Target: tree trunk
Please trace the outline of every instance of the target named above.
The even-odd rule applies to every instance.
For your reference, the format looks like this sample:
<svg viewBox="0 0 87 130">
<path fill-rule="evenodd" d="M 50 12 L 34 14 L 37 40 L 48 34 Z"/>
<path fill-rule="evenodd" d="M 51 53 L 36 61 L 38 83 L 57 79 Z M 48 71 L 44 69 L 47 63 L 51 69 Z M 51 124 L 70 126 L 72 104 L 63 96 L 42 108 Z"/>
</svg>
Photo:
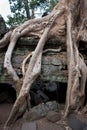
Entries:
<svg viewBox="0 0 87 130">
<path fill-rule="evenodd" d="M 40 39 L 39 43 L 38 43 L 36 48 L 32 55 L 29 65 L 26 72 L 25 71 L 24 77 L 22 80 L 22 86 L 23 87 L 19 86 L 17 87 L 21 88 L 19 95 L 13 107 L 9 117 L 5 125 L 5 129 L 6 128 L 16 121 L 19 116 L 19 115 L 23 115 L 29 103 L 30 98 L 28 92 L 29 94 L 30 87 L 31 85 L 39 75 L 41 68 L 41 63 L 43 48 L 45 44 L 48 39 L 54 37 L 58 37 L 61 41 L 62 39 L 66 41 L 67 53 L 68 76 L 68 83 L 66 99 L 66 104 L 64 117 L 68 116 L 69 113 L 74 111 L 78 111 L 83 107 L 85 96 L 85 87 L 87 76 L 87 69 L 86 65 L 82 56 L 79 52 L 79 44 L 84 43 L 80 41 L 84 41 L 86 45 L 87 39 L 87 0 L 60 0 L 60 2 L 56 5 L 51 13 L 43 18 L 30 20 L 25 22 L 25 23 L 13 30 L 12 34 L 9 35 L 9 38 L 7 33 L 7 35 L 0 41 L 0 46 L 3 47 L 3 42 L 5 47 L 5 40 L 8 37 L 9 40 L 7 41 L 10 41 L 8 49 L 6 53 L 5 59 L 5 63 L 4 64 L 7 69 L 9 73 L 18 84 L 20 80 L 13 68 L 11 64 L 11 60 L 12 52 L 18 39 L 23 36 L 29 36 L 34 35 L 39 37 Z"/>
<path fill-rule="evenodd" d="M 26 14 L 27 18 L 30 19 L 31 17 L 30 16 L 30 12 L 28 2 L 28 0 L 23 0 L 24 2 Z"/>
</svg>

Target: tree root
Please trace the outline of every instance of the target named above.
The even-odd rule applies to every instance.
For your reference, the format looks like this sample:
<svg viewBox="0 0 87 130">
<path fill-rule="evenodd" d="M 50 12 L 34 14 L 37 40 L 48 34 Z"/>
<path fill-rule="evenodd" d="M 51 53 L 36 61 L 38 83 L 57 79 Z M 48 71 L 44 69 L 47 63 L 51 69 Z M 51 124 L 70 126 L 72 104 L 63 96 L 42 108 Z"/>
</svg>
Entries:
<svg viewBox="0 0 87 130">
<path fill-rule="evenodd" d="M 27 57 L 23 60 L 22 65 L 22 73 L 24 77 L 25 75 L 25 71 L 26 73 L 25 69 L 26 63 L 29 58 L 33 55 L 33 52 L 30 52 Z"/>
<path fill-rule="evenodd" d="M 12 35 L 9 32 L 8 38 L 8 42 L 9 40 L 10 34 L 11 38 L 9 46 L 5 56 L 5 60 L 4 65 L 7 69 L 9 74 L 12 75 L 14 81 L 15 81 L 19 82 L 20 80 L 13 68 L 11 64 L 11 58 L 13 50 L 17 41 L 20 37 L 25 36 L 35 35 L 39 37 L 40 37 L 39 43 L 38 44 L 34 52 L 31 52 L 24 60 L 22 66 L 22 71 L 24 76 L 22 88 L 21 89 L 18 97 L 13 107 L 9 117 L 6 123 L 5 124 L 5 128 L 9 126 L 14 122 L 16 121 L 18 117 L 22 115 L 26 111 L 26 107 L 29 106 L 28 103 L 30 100 L 29 93 L 30 87 L 32 84 L 36 79 L 40 73 L 41 69 L 41 62 L 43 50 L 43 48 L 47 40 L 52 37 L 61 37 L 66 39 L 67 46 L 67 50 L 68 78 L 68 85 L 66 99 L 66 105 L 64 117 L 65 117 L 72 111 L 78 110 L 83 106 L 85 95 L 85 87 L 87 76 L 87 68 L 85 63 L 84 60 L 79 53 L 78 46 L 77 48 L 77 43 L 79 40 L 79 35 L 82 35 L 82 33 L 79 34 L 78 32 L 81 32 L 81 28 L 79 26 L 79 22 L 77 24 L 76 21 L 77 19 L 80 14 L 75 12 L 76 14 L 74 15 L 74 10 L 77 8 L 79 11 L 79 5 L 81 1 L 82 0 L 61 0 L 49 15 L 40 19 L 36 19 L 28 21 L 23 24 L 15 29 L 12 33 Z M 26 61 L 31 57 L 29 56 L 32 56 L 30 60 L 30 62 L 26 72 L 25 67 Z M 1 42 L 0 40 L 0 47 L 4 41 L 4 39 L 3 38 Z M 87 0 L 83 0 L 84 3 Z M 78 26 L 77 28 L 74 27 Z M 46 53 L 47 51 L 43 52 Z M 80 21 L 81 19 L 78 20 Z"/>
<path fill-rule="evenodd" d="M 8 47 L 8 49 L 5 56 L 4 66 L 7 70 L 8 74 L 12 76 L 13 80 L 17 82 L 18 80 L 19 82 L 19 78 L 14 69 L 12 66 L 11 61 L 12 53 L 17 41 L 21 36 L 25 36 L 36 35 L 40 37 L 41 37 L 42 34 L 44 30 L 44 28 L 48 28 L 49 25 L 51 25 L 51 23 L 57 19 L 57 17 L 61 16 L 64 11 L 64 7 L 62 5 L 61 9 L 57 10 L 59 11 L 54 10 L 51 14 L 41 19 L 31 20 L 26 22 L 22 25 L 13 30 L 12 34 L 10 39 L 11 39 L 10 43 Z M 50 36 L 51 35 L 52 35 L 53 31 L 52 32 L 51 34 L 51 32 L 51 31 L 54 26 L 52 25 L 53 26 L 50 30 L 48 39 Z M 62 25 L 60 26 L 64 28 L 64 25 Z M 62 24 L 64 24 L 63 22 Z"/>
<path fill-rule="evenodd" d="M 66 103 L 66 107 L 64 117 L 68 116 L 69 113 L 75 110 L 77 111 L 82 107 L 83 107 L 85 96 L 85 87 L 87 76 L 87 68 L 85 62 L 84 64 L 84 59 L 81 58 L 79 53 L 78 48 L 76 44 L 76 41 L 75 36 L 72 35 L 72 31 L 71 27 L 72 28 L 71 20 L 71 16 L 70 12 L 68 17 L 67 24 L 67 50 L 68 66 L 68 71 L 69 69 L 68 76 L 68 85 L 67 92 Z"/>
<path fill-rule="evenodd" d="M 33 53 L 32 57 L 29 64 L 28 68 L 25 75 L 23 84 L 18 97 L 14 105 L 7 121 L 5 124 L 5 125 L 4 129 L 5 128 L 9 126 L 18 118 L 19 114 L 22 115 L 26 110 L 27 105 L 28 107 L 27 101 L 27 97 L 28 97 L 31 84 L 33 83 L 38 76 L 41 70 L 41 63 L 43 48 L 48 38 L 48 33 L 49 35 L 48 31 L 49 32 L 54 22 L 57 17 L 57 14 L 55 18 L 55 19 L 50 20 L 49 23 L 48 27 L 45 30 L 35 50 Z M 30 100 L 29 97 L 28 100 Z"/>
<path fill-rule="evenodd" d="M 72 39 L 71 28 L 71 14 L 70 11 L 67 19 L 67 39 L 66 44 L 67 42 L 67 50 L 68 64 L 68 83 L 67 92 L 66 101 L 66 105 L 64 117 L 65 117 L 69 114 L 70 100 L 71 93 L 72 87 L 72 75 L 75 64 L 74 66 L 74 60 L 73 47 Z"/>
<path fill-rule="evenodd" d="M 4 64 L 4 68 L 7 68 L 8 74 L 11 75 L 14 81 L 18 81 L 19 79 L 19 78 L 16 73 L 11 64 L 11 59 L 12 53 L 18 38 L 20 37 L 20 33 L 15 29 L 12 34 L 11 39 L 11 41 L 8 47 L 5 57 Z"/>
<path fill-rule="evenodd" d="M 2 48 L 9 44 L 11 35 L 12 33 L 12 31 L 9 31 L 9 32 L 4 35 L 4 36 L 0 41 L 0 48 Z"/>
<path fill-rule="evenodd" d="M 23 59 L 22 66 L 22 73 L 24 77 L 26 71 L 25 70 L 26 66 L 25 68 L 27 60 L 32 56 L 34 52 L 30 52 L 24 60 Z M 55 52 L 56 53 L 61 51 L 61 47 L 57 49 L 45 49 L 43 52 L 43 54 L 49 52 Z"/>
</svg>

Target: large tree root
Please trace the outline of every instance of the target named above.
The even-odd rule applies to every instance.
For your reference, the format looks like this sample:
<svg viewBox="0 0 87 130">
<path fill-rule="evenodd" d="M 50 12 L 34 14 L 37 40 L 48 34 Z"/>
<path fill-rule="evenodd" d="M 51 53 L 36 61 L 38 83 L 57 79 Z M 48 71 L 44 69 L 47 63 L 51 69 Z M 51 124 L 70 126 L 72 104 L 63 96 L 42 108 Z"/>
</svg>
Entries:
<svg viewBox="0 0 87 130">
<path fill-rule="evenodd" d="M 56 16 L 55 14 L 55 18 L 50 19 L 48 27 L 45 29 L 43 34 L 34 52 L 33 53 L 32 57 L 30 61 L 29 65 L 24 78 L 23 84 L 18 97 L 13 107 L 9 117 L 6 123 L 5 122 L 5 127 L 3 128 L 5 128 L 12 124 L 19 116 L 20 115 L 22 115 L 26 110 L 26 108 L 28 105 L 27 99 L 28 100 L 30 101 L 29 94 L 30 87 L 31 85 L 35 80 L 38 76 L 41 70 L 41 63 L 43 48 L 47 40 L 49 35 L 48 35 L 51 28 L 55 20 L 58 16 L 59 13 L 60 15 L 60 10 L 57 14 Z"/>
<path fill-rule="evenodd" d="M 65 117 L 73 110 L 77 110 L 77 111 L 82 107 L 83 107 L 85 96 L 85 87 L 87 76 L 87 68 L 85 63 L 84 62 L 84 58 L 83 60 L 79 53 L 76 41 L 75 36 L 72 35 L 72 23 L 71 19 L 72 19 L 70 11 L 69 13 L 67 23 L 67 49 L 68 65 L 68 71 L 69 69 L 68 78 L 68 87 L 67 92 L 66 103 L 66 107 L 64 117 Z"/>
<path fill-rule="evenodd" d="M 26 66 L 25 68 L 26 64 L 26 63 L 33 54 L 35 52 L 30 52 L 24 60 L 23 59 L 22 66 L 22 72 L 23 76 L 25 76 L 26 68 L 25 70 Z M 43 52 L 43 53 L 52 52 L 56 53 L 61 51 L 61 48 L 57 48 L 59 49 L 45 49 Z"/>
<path fill-rule="evenodd" d="M 10 31 L 4 35 L 3 39 L 0 40 L 0 48 L 2 48 L 9 44 L 11 35 L 12 33 L 12 31 Z"/>
<path fill-rule="evenodd" d="M 10 125 L 18 118 L 20 112 L 21 116 L 26 110 L 27 104 L 28 106 L 27 102 L 28 104 L 27 100 L 31 100 L 26 98 L 30 97 L 29 96 L 29 90 L 31 85 L 35 80 L 39 74 L 41 70 L 41 65 L 42 51 L 45 43 L 45 39 L 44 39 L 46 36 L 48 32 L 48 30 L 45 30 L 45 31 L 36 48 L 34 53 L 33 54 L 30 62 L 26 73 L 25 76 L 23 84 L 18 97 L 13 107 L 9 117 L 5 125 L 5 128 Z"/>
<path fill-rule="evenodd" d="M 8 49 L 5 56 L 4 67 L 5 68 L 7 68 L 8 74 L 12 76 L 14 81 L 18 81 L 19 79 L 19 78 L 16 73 L 11 64 L 11 59 L 12 53 L 18 38 L 20 37 L 20 33 L 15 29 L 11 36 L 11 41 L 8 47 Z"/>
<path fill-rule="evenodd" d="M 58 16 L 61 16 L 64 11 L 64 6 L 63 6 L 57 11 L 55 8 L 54 10 L 47 18 L 47 16 L 41 19 L 31 20 L 26 22 L 22 25 L 13 30 L 12 34 L 9 32 L 8 40 L 10 35 L 11 35 L 9 47 L 8 45 L 8 49 L 5 56 L 4 67 L 7 69 L 8 73 L 9 74 L 10 74 L 15 82 L 18 82 L 19 80 L 19 78 L 14 69 L 12 66 L 11 61 L 12 53 L 16 44 L 17 40 L 22 36 L 26 36 L 35 35 L 41 37 L 42 33 L 43 35 L 44 29 L 44 28 L 48 28 L 49 25 L 54 21 L 55 21 Z M 63 29 L 64 31 L 64 21 L 65 20 L 61 21 L 59 26 L 57 27 L 61 30 L 59 30 L 58 34 L 62 35 L 60 34 L 63 34 L 59 31 L 62 30 Z M 52 36 L 53 35 L 54 37 L 54 24 L 52 28 L 49 32 L 49 34 L 48 38 Z M 4 38 L 2 41 L 4 42 Z M 3 45 L 2 43 L 1 46 Z M 32 23 L 32 27 L 31 25 Z M 6 41 L 6 38 L 5 39 Z"/>
<path fill-rule="evenodd" d="M 84 60 L 80 54 L 78 48 L 77 43 L 80 39 L 81 40 L 87 41 L 87 27 L 85 23 L 87 23 L 86 20 L 83 21 L 83 17 L 87 17 L 86 16 L 84 9 L 87 10 L 87 0 L 61 0 L 49 15 L 40 19 L 36 19 L 28 21 L 23 24 L 12 31 L 12 35 L 11 32 L 6 35 L 5 36 L 0 42 L 0 46 L 2 47 L 6 45 L 4 42 L 7 38 L 10 43 L 7 52 L 6 52 L 4 65 L 8 72 L 13 78 L 13 80 L 17 82 L 17 84 L 20 80 L 11 64 L 11 59 L 13 50 L 18 39 L 23 36 L 29 36 L 34 35 L 39 36 L 40 40 L 34 52 L 30 54 L 26 58 L 23 63 L 23 67 L 22 68 L 24 77 L 23 78 L 23 84 L 18 97 L 13 107 L 9 117 L 5 125 L 5 127 L 9 126 L 20 116 L 25 112 L 28 105 L 28 101 L 30 101 L 29 92 L 31 84 L 33 83 L 38 76 L 41 70 L 41 62 L 43 50 L 43 48 L 47 40 L 48 39 L 52 37 L 64 38 L 66 39 L 67 47 L 67 56 L 68 62 L 67 60 L 68 70 L 68 85 L 66 99 L 66 105 L 64 117 L 65 117 L 72 111 L 78 110 L 82 107 L 83 107 L 85 95 L 85 87 L 87 76 L 87 68 L 85 63 Z M 25 66 L 27 59 L 31 56 L 32 56 L 26 72 L 25 71 Z M 81 19 L 82 13 L 83 11 L 83 15 Z M 80 22 L 82 26 L 80 28 Z"/>
</svg>

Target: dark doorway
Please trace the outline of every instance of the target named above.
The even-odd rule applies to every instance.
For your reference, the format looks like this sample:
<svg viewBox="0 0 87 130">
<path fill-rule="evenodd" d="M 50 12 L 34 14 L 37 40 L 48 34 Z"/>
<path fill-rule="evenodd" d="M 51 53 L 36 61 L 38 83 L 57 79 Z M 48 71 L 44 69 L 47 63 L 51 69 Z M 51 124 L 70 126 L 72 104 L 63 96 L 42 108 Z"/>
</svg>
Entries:
<svg viewBox="0 0 87 130">
<path fill-rule="evenodd" d="M 16 92 L 14 88 L 13 89 L 12 84 L 6 83 L 0 83 L 0 103 L 6 102 L 13 103 L 15 102 L 16 98 Z"/>
<path fill-rule="evenodd" d="M 40 80 L 35 82 L 34 82 L 31 87 L 30 91 L 31 101 L 31 105 L 34 106 L 35 106 L 43 102 L 46 103 L 44 102 L 51 101 L 57 101 L 59 103 L 63 103 L 64 105 L 66 98 L 66 93 L 67 87 L 67 83 L 64 83 L 56 81 L 50 81 L 44 82 Z"/>
</svg>

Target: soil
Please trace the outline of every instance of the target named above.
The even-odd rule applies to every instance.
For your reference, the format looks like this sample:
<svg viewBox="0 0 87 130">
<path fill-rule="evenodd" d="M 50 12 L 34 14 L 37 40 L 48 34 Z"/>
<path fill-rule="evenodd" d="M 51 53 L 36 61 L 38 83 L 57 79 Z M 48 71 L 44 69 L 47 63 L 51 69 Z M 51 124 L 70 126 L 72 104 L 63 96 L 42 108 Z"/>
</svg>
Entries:
<svg viewBox="0 0 87 130">
<path fill-rule="evenodd" d="M 8 117 L 10 112 L 13 105 L 12 103 L 1 103 L 0 106 L 0 130 L 2 130 L 2 126 L 3 126 Z"/>
<path fill-rule="evenodd" d="M 62 120 L 54 122 L 54 123 L 48 120 L 47 117 L 44 117 L 38 120 L 33 121 L 29 122 L 24 119 L 20 119 L 12 126 L 11 130 L 30 130 L 28 129 L 35 130 L 49 130 L 47 129 L 52 130 L 67 130 L 65 129 L 72 130 L 86 130 L 87 128 L 87 116 L 85 115 L 83 115 L 79 114 L 79 115 L 71 114 L 67 120 Z M 0 104 L 0 130 L 4 130 L 3 129 L 4 124 L 7 119 L 10 112 L 13 104 L 11 103 L 4 103 Z"/>
</svg>

